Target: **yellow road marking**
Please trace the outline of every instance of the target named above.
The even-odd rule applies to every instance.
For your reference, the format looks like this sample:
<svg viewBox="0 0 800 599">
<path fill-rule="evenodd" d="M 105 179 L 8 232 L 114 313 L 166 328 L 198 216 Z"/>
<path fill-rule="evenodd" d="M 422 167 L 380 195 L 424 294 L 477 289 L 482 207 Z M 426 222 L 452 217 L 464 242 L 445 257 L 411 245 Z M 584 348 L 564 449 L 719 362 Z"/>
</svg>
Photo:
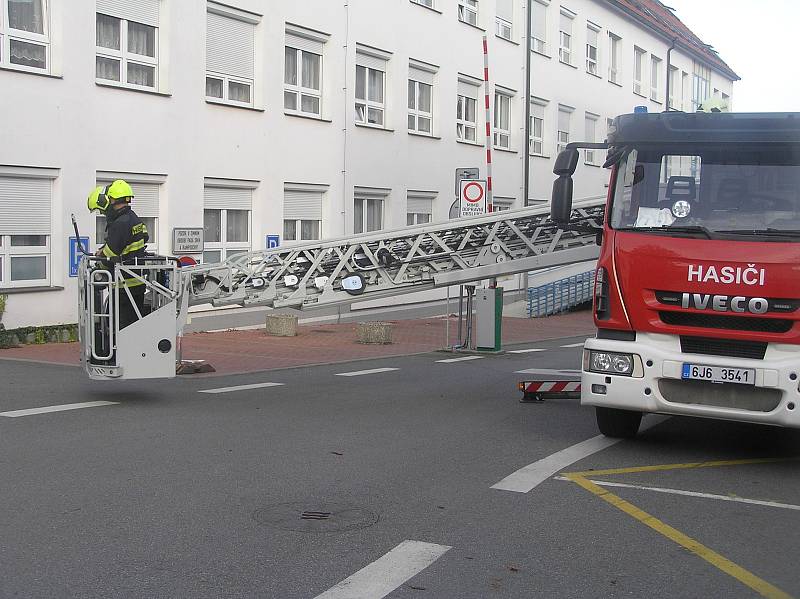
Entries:
<svg viewBox="0 0 800 599">
<path fill-rule="evenodd" d="M 717 461 L 635 467 L 588 471 L 562 474 L 568 479 L 667 538 L 676 543 L 747 586 L 767 599 L 793 599 L 790 595 L 692 538 L 589 480 L 586 476 L 608 475 L 673 470 L 782 462 L 796 460 L 800 458 L 765 458 L 763 459 L 752 459 Z"/>
<path fill-rule="evenodd" d="M 564 473 L 564 476 L 585 476 L 612 475 L 632 473 L 650 472 L 670 470 L 702 468 L 719 467 L 740 465 L 773 463 L 789 461 L 796 461 L 800 458 L 796 457 L 788 458 L 764 458 L 732 460 L 686 463 L 645 466 L 599 470 L 593 470 L 569 473 Z"/>
</svg>

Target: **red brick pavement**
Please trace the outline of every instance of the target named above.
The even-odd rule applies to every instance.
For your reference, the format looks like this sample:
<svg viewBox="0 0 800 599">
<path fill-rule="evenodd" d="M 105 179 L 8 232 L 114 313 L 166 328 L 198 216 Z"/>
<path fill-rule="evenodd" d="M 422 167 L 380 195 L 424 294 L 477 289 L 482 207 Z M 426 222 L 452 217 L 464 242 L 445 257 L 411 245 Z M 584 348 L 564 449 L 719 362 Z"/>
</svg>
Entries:
<svg viewBox="0 0 800 599">
<path fill-rule="evenodd" d="M 251 372 L 280 368 L 410 354 L 438 350 L 454 344 L 457 338 L 457 319 L 450 318 L 450 340 L 448 345 L 445 335 L 446 322 L 444 318 L 393 321 L 393 343 L 388 345 L 364 345 L 356 342 L 356 323 L 299 325 L 297 337 L 274 337 L 265 335 L 263 329 L 189 334 L 183 339 L 183 358 L 188 359 L 204 359 L 214 366 L 218 375 Z M 582 311 L 537 319 L 503 318 L 503 345 L 507 345 L 573 336 L 589 335 L 595 331 L 590 311 Z M 0 350 L 0 359 L 7 358 L 68 365 L 79 365 L 79 347 L 77 343 L 36 345 Z"/>
</svg>

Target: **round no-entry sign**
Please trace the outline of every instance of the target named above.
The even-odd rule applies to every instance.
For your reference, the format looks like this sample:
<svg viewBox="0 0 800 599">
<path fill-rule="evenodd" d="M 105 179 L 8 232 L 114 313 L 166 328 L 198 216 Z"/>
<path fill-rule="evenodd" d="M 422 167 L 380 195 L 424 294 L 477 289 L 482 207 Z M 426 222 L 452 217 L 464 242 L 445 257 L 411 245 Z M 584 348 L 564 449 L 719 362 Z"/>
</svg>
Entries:
<svg viewBox="0 0 800 599">
<path fill-rule="evenodd" d="M 486 198 L 486 180 L 462 180 L 460 183 L 460 196 L 459 201 L 461 217 L 481 215 L 487 213 Z"/>
<path fill-rule="evenodd" d="M 464 190 L 464 199 L 471 203 L 476 203 L 481 201 L 484 195 L 484 191 L 481 183 L 477 182 L 470 182 L 465 185 Z"/>
</svg>

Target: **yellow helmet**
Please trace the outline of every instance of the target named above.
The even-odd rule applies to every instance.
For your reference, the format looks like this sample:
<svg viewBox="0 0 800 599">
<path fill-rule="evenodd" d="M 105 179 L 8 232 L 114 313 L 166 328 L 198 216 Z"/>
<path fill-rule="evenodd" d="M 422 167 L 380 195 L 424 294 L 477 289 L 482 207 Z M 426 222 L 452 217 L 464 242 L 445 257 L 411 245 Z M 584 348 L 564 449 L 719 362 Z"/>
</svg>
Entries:
<svg viewBox="0 0 800 599">
<path fill-rule="evenodd" d="M 87 199 L 87 207 L 90 212 L 97 211 L 104 212 L 109 208 L 110 203 L 104 192 L 105 187 L 98 186 L 90 193 Z"/>
<path fill-rule="evenodd" d="M 719 98 L 711 97 L 702 102 L 697 108 L 697 112 L 729 112 L 729 107 L 728 102 Z"/>
<path fill-rule="evenodd" d="M 127 198 L 133 198 L 134 196 L 131 186 L 125 180 L 116 180 L 106 187 L 105 193 L 111 201 Z"/>
</svg>

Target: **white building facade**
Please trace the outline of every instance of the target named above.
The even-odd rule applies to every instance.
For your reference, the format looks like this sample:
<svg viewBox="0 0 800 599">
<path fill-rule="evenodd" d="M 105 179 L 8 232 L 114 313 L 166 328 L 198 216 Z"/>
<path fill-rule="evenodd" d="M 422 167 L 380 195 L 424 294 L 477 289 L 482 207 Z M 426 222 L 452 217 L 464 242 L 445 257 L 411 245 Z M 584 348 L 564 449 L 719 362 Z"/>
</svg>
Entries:
<svg viewBox="0 0 800 599">
<path fill-rule="evenodd" d="M 521 0 L 225 0 L 225 4 L 207 0 L 0 0 L 0 248 L 0 293 L 9 295 L 3 322 L 8 327 L 76 322 L 76 279 L 70 276 L 71 212 L 94 249 L 102 243 L 103 221 L 86 212 L 85 198 L 93 187 L 124 177 L 137 194 L 132 205 L 151 230 L 150 250 L 170 255 L 174 228 L 204 228 L 204 249 L 196 258 L 214 262 L 236 253 L 262 249 L 277 238 L 281 245 L 446 220 L 454 198 L 456 167 L 486 167 L 482 36 L 488 37 L 493 118 L 493 170 L 495 206 L 500 209 L 524 207 L 524 160 L 530 160 L 528 202 L 548 200 L 553 179 L 552 166 L 558 147 L 572 141 L 603 141 L 610 118 L 644 104 L 652 111 L 666 110 L 667 53 L 673 40 L 618 0 L 573 0 L 563 3 L 532 0 L 530 98 L 525 98 L 526 3 Z M 708 95 L 730 96 L 735 74 L 709 52 L 683 41 L 670 52 L 672 108 L 691 110 Z M 587 153 L 576 177 L 576 197 L 602 196 L 608 173 L 600 167 L 604 158 L 598 151 Z M 530 140 L 525 139 L 526 102 L 530 102 Z"/>
</svg>

